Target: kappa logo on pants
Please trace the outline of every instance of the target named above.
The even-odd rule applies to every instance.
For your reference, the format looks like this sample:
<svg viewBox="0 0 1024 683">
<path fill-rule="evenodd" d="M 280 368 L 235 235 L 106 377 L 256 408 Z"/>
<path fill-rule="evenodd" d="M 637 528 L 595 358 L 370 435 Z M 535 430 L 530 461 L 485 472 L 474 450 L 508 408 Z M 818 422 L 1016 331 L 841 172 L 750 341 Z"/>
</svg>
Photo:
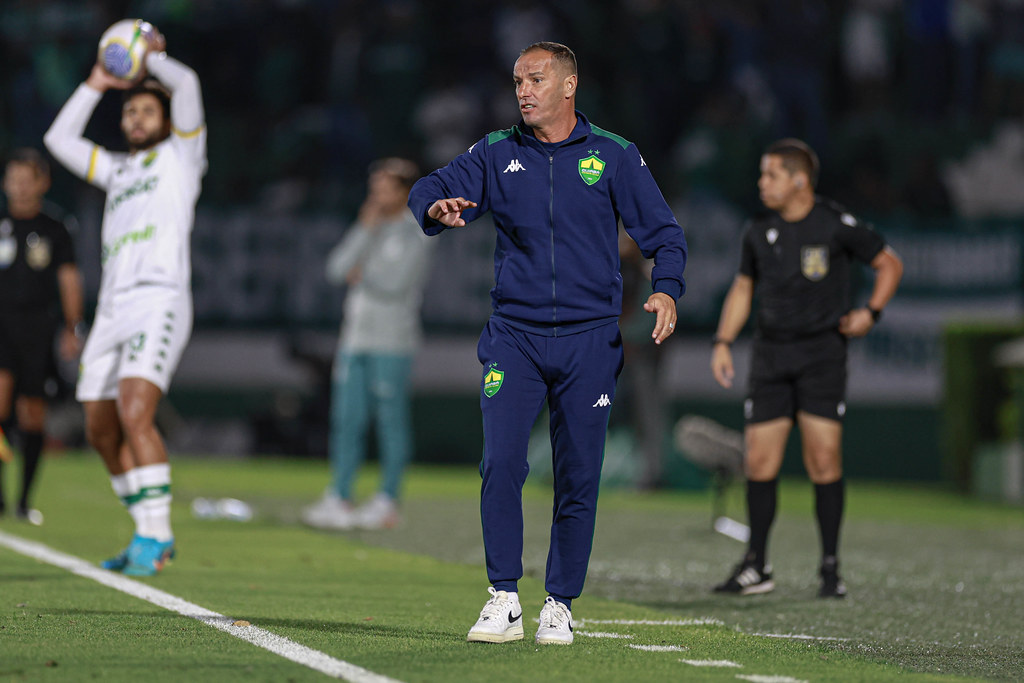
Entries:
<svg viewBox="0 0 1024 683">
<path fill-rule="evenodd" d="M 602 394 L 596 402 L 592 407 L 606 407 L 611 405 L 611 402 L 607 394 Z"/>
</svg>

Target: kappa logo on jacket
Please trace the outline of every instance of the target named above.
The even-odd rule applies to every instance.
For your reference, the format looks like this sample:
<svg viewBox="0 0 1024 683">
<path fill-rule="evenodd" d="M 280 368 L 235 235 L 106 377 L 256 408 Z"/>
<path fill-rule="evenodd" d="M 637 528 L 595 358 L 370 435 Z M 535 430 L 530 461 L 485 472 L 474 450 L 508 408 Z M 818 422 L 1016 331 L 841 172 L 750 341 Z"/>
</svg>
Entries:
<svg viewBox="0 0 1024 683">
<path fill-rule="evenodd" d="M 513 159 L 506 168 L 503 173 L 515 172 L 527 169 L 523 166 L 518 159 Z"/>
</svg>

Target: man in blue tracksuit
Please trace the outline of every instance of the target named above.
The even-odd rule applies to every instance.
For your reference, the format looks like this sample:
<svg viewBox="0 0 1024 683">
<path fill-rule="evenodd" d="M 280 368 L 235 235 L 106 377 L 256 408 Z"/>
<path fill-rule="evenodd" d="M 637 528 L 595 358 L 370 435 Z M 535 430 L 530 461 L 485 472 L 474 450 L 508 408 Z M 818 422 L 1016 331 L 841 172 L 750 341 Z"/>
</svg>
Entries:
<svg viewBox="0 0 1024 683">
<path fill-rule="evenodd" d="M 428 235 L 461 226 L 490 210 L 497 230 L 493 314 L 482 333 L 477 352 L 483 367 L 481 395 L 485 443 L 482 463 L 481 516 L 491 596 L 466 639 L 473 642 L 508 642 L 524 636 L 516 581 L 522 576 L 523 522 L 521 491 L 528 473 L 527 446 L 531 427 L 547 399 L 550 414 L 555 496 L 545 587 L 549 594 L 541 611 L 537 643 L 572 643 L 571 600 L 582 592 L 591 550 L 607 421 L 623 359 L 618 324 L 622 292 L 617 241 L 619 220 L 647 258 L 654 258 L 653 292 L 643 308 L 656 315 L 652 337 L 658 345 L 673 333 L 676 320 L 676 300 L 684 293 L 685 237 L 636 146 L 591 124 L 575 107 L 577 76 L 575 55 L 567 46 L 543 41 L 524 48 L 512 72 L 523 121 L 509 129 L 491 133 L 446 166 L 417 181 L 410 194 L 409 206 Z"/>
</svg>

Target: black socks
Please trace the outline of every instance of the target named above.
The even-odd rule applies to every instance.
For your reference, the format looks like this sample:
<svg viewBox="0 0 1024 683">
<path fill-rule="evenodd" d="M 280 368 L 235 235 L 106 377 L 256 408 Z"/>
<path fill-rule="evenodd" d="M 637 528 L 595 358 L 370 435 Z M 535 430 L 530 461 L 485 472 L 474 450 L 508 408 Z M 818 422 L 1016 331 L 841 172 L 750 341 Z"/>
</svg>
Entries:
<svg viewBox="0 0 1024 683">
<path fill-rule="evenodd" d="M 837 553 L 839 535 L 845 501 L 845 481 L 841 478 L 837 481 L 827 484 L 815 484 L 815 505 L 821 540 L 823 557 L 835 557 Z"/>
<path fill-rule="evenodd" d="M 750 529 L 750 537 L 746 561 L 751 561 L 762 568 L 766 562 L 766 549 L 769 532 L 776 514 L 777 492 L 777 478 L 769 481 L 747 481 L 747 501 Z"/>
</svg>

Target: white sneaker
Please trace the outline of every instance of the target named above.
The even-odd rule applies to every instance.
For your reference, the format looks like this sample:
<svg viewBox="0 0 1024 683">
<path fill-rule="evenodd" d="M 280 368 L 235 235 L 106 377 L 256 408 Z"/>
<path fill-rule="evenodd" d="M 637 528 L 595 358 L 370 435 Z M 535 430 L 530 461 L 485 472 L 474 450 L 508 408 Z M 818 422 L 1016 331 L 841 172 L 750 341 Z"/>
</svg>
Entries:
<svg viewBox="0 0 1024 683">
<path fill-rule="evenodd" d="M 571 612 L 565 605 L 548 596 L 540 613 L 538 630 L 535 639 L 538 644 L 571 644 L 574 638 L 573 629 L 573 622 Z"/>
<path fill-rule="evenodd" d="M 389 496 L 383 493 L 379 493 L 367 503 L 359 508 L 356 513 L 358 527 L 365 529 L 388 529 L 397 526 L 400 520 L 395 501 Z"/>
<path fill-rule="evenodd" d="M 332 491 L 327 491 L 319 501 L 303 509 L 302 514 L 302 521 L 306 524 L 316 528 L 334 530 L 345 530 L 353 528 L 357 521 L 356 511 L 350 503 L 341 499 Z"/>
<path fill-rule="evenodd" d="M 32 508 L 25 509 L 18 509 L 16 512 L 16 518 L 22 521 L 25 521 L 35 526 L 41 526 L 44 520 L 43 515 L 39 510 Z"/>
<path fill-rule="evenodd" d="M 522 609 L 519 602 L 518 594 L 495 590 L 493 586 L 488 588 L 488 592 L 492 595 L 481 611 L 479 618 L 467 635 L 467 642 L 477 642 L 501 643 L 522 639 L 524 635 L 522 620 Z"/>
</svg>

